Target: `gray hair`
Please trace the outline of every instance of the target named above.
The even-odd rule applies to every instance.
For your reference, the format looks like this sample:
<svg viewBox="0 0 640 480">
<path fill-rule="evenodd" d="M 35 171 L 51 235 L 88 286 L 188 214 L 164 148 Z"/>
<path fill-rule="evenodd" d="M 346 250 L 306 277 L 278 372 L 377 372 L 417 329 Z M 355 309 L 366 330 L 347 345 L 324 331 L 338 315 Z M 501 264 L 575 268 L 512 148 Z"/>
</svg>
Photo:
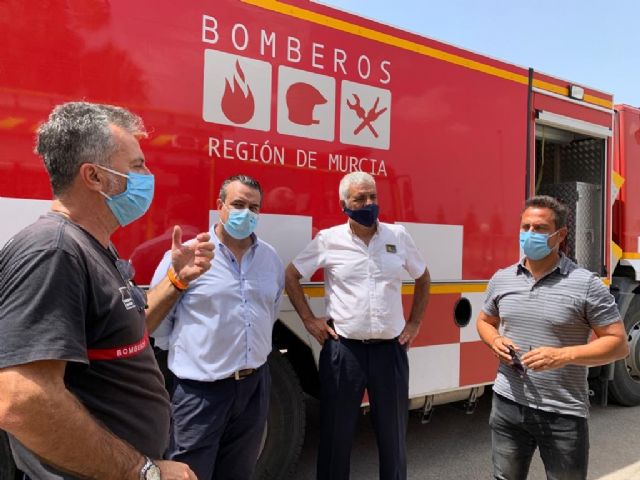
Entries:
<svg viewBox="0 0 640 480">
<path fill-rule="evenodd" d="M 567 225 L 568 208 L 561 202 L 553 197 L 545 195 L 537 195 L 526 200 L 522 213 L 529 208 L 543 208 L 550 209 L 554 215 L 554 221 L 556 229 L 559 229 Z"/>
<path fill-rule="evenodd" d="M 82 102 L 69 102 L 55 107 L 46 122 L 38 127 L 35 152 L 41 155 L 49 175 L 53 194 L 57 196 L 64 193 L 71 185 L 82 163 L 92 163 L 109 166 L 111 157 L 116 151 L 117 147 L 110 126 L 114 125 L 137 137 L 145 137 L 146 133 L 141 118 L 125 109 L 117 106 Z"/>
<path fill-rule="evenodd" d="M 244 185 L 256 190 L 260 193 L 261 201 L 263 193 L 262 189 L 258 181 L 248 175 L 238 174 L 239 175 L 234 175 L 228 178 L 222 183 L 219 194 L 219 199 L 224 203 L 226 199 L 227 193 L 227 187 L 231 182 L 237 181 Z"/>
<path fill-rule="evenodd" d="M 375 186 L 375 181 L 373 177 L 369 174 L 365 172 L 360 171 L 356 171 L 345 175 L 341 180 L 339 186 L 339 195 L 340 199 L 346 202 L 348 200 L 349 188 L 353 185 L 357 185 L 364 184 L 371 185 Z"/>
</svg>

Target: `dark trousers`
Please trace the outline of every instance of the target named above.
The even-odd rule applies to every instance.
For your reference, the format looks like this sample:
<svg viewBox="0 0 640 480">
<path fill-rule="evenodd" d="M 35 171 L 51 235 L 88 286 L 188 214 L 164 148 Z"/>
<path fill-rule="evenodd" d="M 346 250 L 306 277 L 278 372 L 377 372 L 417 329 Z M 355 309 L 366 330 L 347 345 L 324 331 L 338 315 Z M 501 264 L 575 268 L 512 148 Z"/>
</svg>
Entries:
<svg viewBox="0 0 640 480">
<path fill-rule="evenodd" d="M 337 341 L 328 338 L 324 344 L 320 355 L 319 370 L 321 389 L 320 417 L 321 421 L 317 474 L 318 480 L 345 480 L 349 478 L 351 449 L 365 387 L 368 391 L 373 427 L 376 435 L 379 454 L 380 480 L 403 480 L 407 478 L 406 452 L 406 434 L 408 415 L 408 386 L 409 370 L 406 349 L 396 341 L 390 343 L 366 344 L 357 341 L 341 339 Z"/>
<path fill-rule="evenodd" d="M 523 406 L 494 393 L 490 418 L 490 424 L 492 431 L 492 451 L 495 479 L 504 480 L 526 480 L 531 460 L 536 448 L 539 448 L 541 458 L 544 464 L 548 480 L 586 480 L 588 466 L 589 436 L 587 418 L 550 412 Z"/>
<path fill-rule="evenodd" d="M 271 380 L 268 367 L 265 363 L 256 373 L 241 380 L 227 379 L 214 382 L 205 382 L 177 379 L 172 398 L 172 417 L 171 440 L 167 458 L 178 461 L 188 464 L 200 480 L 249 480 L 254 471 L 267 418 Z"/>
</svg>

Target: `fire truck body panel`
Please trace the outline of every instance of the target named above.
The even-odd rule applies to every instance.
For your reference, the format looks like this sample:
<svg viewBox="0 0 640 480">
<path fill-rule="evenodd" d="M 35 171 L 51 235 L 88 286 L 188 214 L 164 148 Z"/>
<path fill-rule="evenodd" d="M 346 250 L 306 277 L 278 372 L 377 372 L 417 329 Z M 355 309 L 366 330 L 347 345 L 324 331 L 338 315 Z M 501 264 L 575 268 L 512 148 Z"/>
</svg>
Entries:
<svg viewBox="0 0 640 480">
<path fill-rule="evenodd" d="M 405 223 L 428 260 L 436 286 L 423 328 L 411 354 L 413 371 L 424 371 L 420 381 L 412 382 L 412 396 L 491 382 L 495 361 L 480 348 L 473 322 L 461 328 L 453 321 L 454 306 L 464 291 L 452 284 L 446 294 L 438 291 L 439 282 L 486 281 L 495 270 L 518 258 L 517 229 L 507 226 L 517 218 L 525 190 L 523 175 L 527 128 L 527 70 L 323 7 L 298 2 L 290 15 L 281 13 L 284 3 L 259 1 L 257 7 L 234 1 L 212 12 L 206 4 L 191 3 L 177 14 L 170 3 L 160 4 L 154 10 L 112 2 L 108 11 L 53 12 L 63 28 L 33 36 L 26 24 L 11 26 L 25 53 L 8 57 L 10 74 L 2 91 L 14 122 L 3 158 L 22 158 L 20 164 L 6 163 L 7 174 L 21 181 L 2 184 L 2 197 L 47 199 L 50 195 L 47 179 L 38 159 L 30 153 L 33 129 L 55 102 L 86 96 L 93 100 L 122 104 L 140 112 L 152 130 L 145 147 L 148 163 L 158 178 L 156 200 L 144 219 L 120 231 L 114 239 L 122 255 L 133 259 L 141 283 L 147 282 L 166 245 L 170 226 L 179 222 L 189 234 L 208 227 L 221 179 L 240 170 L 259 178 L 265 189 L 262 225 L 269 215 L 279 215 L 278 222 L 268 222 L 288 234 L 270 241 L 287 251 L 285 262 L 295 254 L 291 241 L 299 248 L 318 230 L 346 220 L 338 207 L 336 187 L 340 176 L 354 168 L 378 175 L 382 220 Z M 203 81 L 207 81 L 207 54 L 214 60 L 262 59 L 256 68 L 267 68 L 270 102 L 277 103 L 276 68 L 283 74 L 283 66 L 295 65 L 299 78 L 321 81 L 362 82 L 394 97 L 387 108 L 391 118 L 388 148 L 370 148 L 340 143 L 336 124 L 331 141 L 279 134 L 280 127 L 271 124 L 268 136 L 262 130 L 204 122 Z M 534 93 L 534 108 L 606 127 L 611 124 L 611 112 L 573 104 L 542 91 Z M 536 74 L 532 83 L 557 95 L 567 86 L 549 76 Z M 464 296 L 472 303 L 471 318 L 476 316 L 482 301 L 482 286 Z M 292 236 L 293 215 L 305 218 L 308 231 Z M 37 52 L 42 58 L 25 78 L 25 61 Z M 35 26 L 43 14 L 36 6 L 25 7 Z M 611 101 L 609 96 L 588 89 L 596 104 Z M 279 121 L 274 108 L 263 120 L 270 124 Z M 429 318 L 449 318 L 430 329 Z M 349 118 L 340 110 L 333 121 Z M 4 207 L 17 213 L 12 201 Z M 354 35 L 360 24 L 366 31 Z M 21 148 L 15 148 L 18 131 Z M 268 227 L 258 233 L 269 235 Z"/>
<path fill-rule="evenodd" d="M 630 263 L 630 261 L 639 260 L 640 242 L 640 210 L 634 207 L 640 204 L 640 189 L 634 181 L 640 174 L 640 121 L 640 109 L 621 104 L 616 109 L 617 122 L 616 126 L 615 161 L 614 167 L 620 175 L 620 183 L 619 201 L 614 212 L 618 225 L 614 239 L 621 248 L 623 263 L 635 266 L 635 262 Z"/>
</svg>

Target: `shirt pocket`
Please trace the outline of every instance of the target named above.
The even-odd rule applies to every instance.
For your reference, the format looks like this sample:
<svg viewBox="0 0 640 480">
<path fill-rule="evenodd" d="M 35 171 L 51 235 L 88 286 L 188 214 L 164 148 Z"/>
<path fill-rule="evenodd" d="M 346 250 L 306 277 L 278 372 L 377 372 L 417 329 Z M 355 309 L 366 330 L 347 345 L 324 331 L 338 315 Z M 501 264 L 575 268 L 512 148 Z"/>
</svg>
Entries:
<svg viewBox="0 0 640 480">
<path fill-rule="evenodd" d="M 403 270 L 404 261 L 402 257 L 398 253 L 386 252 L 381 253 L 379 265 L 382 277 L 392 279 L 401 278 Z"/>
<path fill-rule="evenodd" d="M 547 294 L 542 297 L 543 303 L 542 309 L 545 320 L 549 323 L 555 326 L 565 326 L 574 325 L 578 322 L 581 322 L 583 318 L 582 301 L 578 298 L 567 295 L 551 294 Z"/>
</svg>

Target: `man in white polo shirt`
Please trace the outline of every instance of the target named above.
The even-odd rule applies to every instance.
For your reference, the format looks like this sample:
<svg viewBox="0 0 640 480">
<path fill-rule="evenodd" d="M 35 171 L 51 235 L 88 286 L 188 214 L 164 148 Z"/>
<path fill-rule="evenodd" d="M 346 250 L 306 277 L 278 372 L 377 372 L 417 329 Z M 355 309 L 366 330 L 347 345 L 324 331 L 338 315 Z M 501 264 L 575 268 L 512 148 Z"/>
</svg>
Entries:
<svg viewBox="0 0 640 480">
<path fill-rule="evenodd" d="M 408 412 L 408 386 L 409 372 L 407 350 L 418 332 L 428 300 L 430 280 L 429 272 L 412 239 L 403 226 L 379 222 L 376 188 L 373 177 L 363 172 L 353 172 L 342 178 L 339 189 L 340 203 L 349 220 L 345 223 L 319 232 L 309 245 L 295 258 L 286 270 L 286 289 L 291 301 L 308 331 L 323 345 L 319 365 L 321 389 L 321 434 L 316 478 L 323 480 L 348 479 L 351 445 L 365 388 L 371 405 L 371 415 L 379 450 L 381 480 L 401 480 L 407 477 L 405 440 Z M 325 297 L 327 318 L 316 318 L 307 303 L 300 282 L 301 277 L 310 277 L 318 268 L 324 268 L 326 285 Z M 408 320 L 404 317 L 401 298 L 402 274 L 404 268 L 415 280 L 415 292 Z"/>
</svg>

